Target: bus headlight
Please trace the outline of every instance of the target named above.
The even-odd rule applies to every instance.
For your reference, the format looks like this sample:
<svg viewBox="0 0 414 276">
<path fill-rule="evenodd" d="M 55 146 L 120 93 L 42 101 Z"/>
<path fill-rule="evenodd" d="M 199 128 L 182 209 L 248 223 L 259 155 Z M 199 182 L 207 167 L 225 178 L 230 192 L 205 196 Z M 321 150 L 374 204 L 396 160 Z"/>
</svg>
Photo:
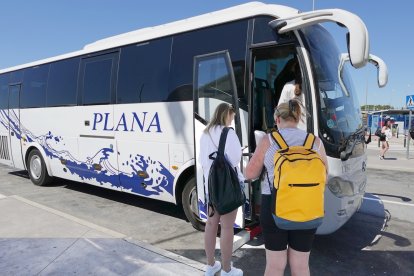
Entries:
<svg viewBox="0 0 414 276">
<path fill-rule="evenodd" d="M 329 180 L 327 185 L 330 191 L 337 197 L 341 198 L 345 196 L 353 196 L 354 194 L 354 190 L 352 182 L 343 179 L 339 177 L 334 177 Z"/>
</svg>

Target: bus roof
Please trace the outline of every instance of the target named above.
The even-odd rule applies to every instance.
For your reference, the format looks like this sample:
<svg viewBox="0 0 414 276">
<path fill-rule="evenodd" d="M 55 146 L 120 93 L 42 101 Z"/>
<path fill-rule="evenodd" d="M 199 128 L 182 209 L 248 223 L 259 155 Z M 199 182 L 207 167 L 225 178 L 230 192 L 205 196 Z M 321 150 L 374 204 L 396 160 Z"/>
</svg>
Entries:
<svg viewBox="0 0 414 276">
<path fill-rule="evenodd" d="M 82 50 L 77 51 L 37 61 L 8 68 L 0 70 L 0 73 L 3 73 L 18 70 L 23 68 L 35 66 L 51 62 L 81 55 L 100 51 L 130 44 L 143 42 L 157 38 L 207 27 L 251 17 L 262 15 L 269 15 L 278 18 L 291 16 L 297 14 L 298 10 L 285 6 L 271 4 L 267 4 L 259 2 L 248 3 L 209 13 L 181 20 L 153 27 L 144 28 L 118 35 L 110 37 L 85 45 Z"/>
</svg>

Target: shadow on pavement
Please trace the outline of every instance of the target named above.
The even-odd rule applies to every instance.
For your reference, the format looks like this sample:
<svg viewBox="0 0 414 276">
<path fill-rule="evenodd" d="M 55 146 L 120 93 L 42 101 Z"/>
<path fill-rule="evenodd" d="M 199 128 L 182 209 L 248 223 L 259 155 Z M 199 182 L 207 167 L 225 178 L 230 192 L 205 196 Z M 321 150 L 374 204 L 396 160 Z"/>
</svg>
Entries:
<svg viewBox="0 0 414 276">
<path fill-rule="evenodd" d="M 379 196 L 383 196 L 397 198 L 403 201 L 404 202 L 411 202 L 412 200 L 411 198 L 400 196 L 387 194 L 377 193 L 372 193 L 372 195 Z"/>
<path fill-rule="evenodd" d="M 158 200 L 142 197 L 135 195 L 96 186 L 83 183 L 59 179 L 64 188 L 79 192 L 88 194 L 94 196 L 101 197 L 110 200 L 148 210 L 169 216 L 184 220 L 187 220 L 185 215 L 181 206 L 178 206 L 172 203 L 165 202 Z"/>
<path fill-rule="evenodd" d="M 59 178 L 55 178 L 50 184 L 42 187 L 63 187 L 63 188 L 103 198 L 141 208 L 188 221 L 187 220 L 182 208 L 183 207 L 170 203 L 126 193 L 84 183 L 67 180 Z M 9 174 L 29 179 L 28 172 L 24 170 L 9 172 Z"/>
<path fill-rule="evenodd" d="M 310 258 L 311 275 L 411 275 L 414 270 L 414 252 L 407 247 L 412 247 L 413 238 L 409 239 L 397 233 L 392 233 L 388 229 L 388 225 L 390 221 L 390 215 L 381 202 L 377 200 L 373 201 L 366 200 L 361 208 L 360 212 L 356 213 L 348 222 L 337 231 L 329 235 L 320 235 L 316 236 Z M 265 252 L 262 237 L 258 237 L 258 239 L 248 243 L 250 248 L 242 248 L 235 253 L 236 257 L 235 266 L 242 268 L 249 275 L 263 275 L 265 267 Z M 391 243 L 392 250 L 384 249 L 383 243 Z M 375 196 L 366 193 L 365 197 L 377 198 Z M 290 275 L 287 268 L 285 275 Z M 386 238 L 386 242 L 381 240 Z"/>
<path fill-rule="evenodd" d="M 51 183 L 45 186 L 40 186 L 45 188 L 50 187 L 62 187 L 70 190 L 87 194 L 94 196 L 100 197 L 121 203 L 156 212 L 162 214 L 188 221 L 181 206 L 178 206 L 174 204 L 153 199 L 142 197 L 135 195 L 113 190 L 84 183 L 67 180 L 59 178 L 55 178 Z M 23 170 L 21 171 L 8 172 L 10 174 L 24 178 L 29 179 L 28 172 Z"/>
<path fill-rule="evenodd" d="M 9 172 L 9 174 L 17 176 L 24 178 L 29 179 L 29 176 L 27 171 L 26 170 L 23 170 L 19 171 L 15 171 Z"/>
<path fill-rule="evenodd" d="M 414 251 L 406 251 L 406 247 L 411 246 L 411 241 L 405 237 L 392 233 L 387 232 L 389 215 L 384 211 L 385 217 L 376 217 L 362 213 L 358 213 L 339 230 L 331 235 L 323 236 L 319 236 L 315 239 L 313 252 L 310 259 L 312 272 L 318 275 L 377 275 L 381 274 L 394 275 L 408 275 L 413 272 L 414 266 L 413 262 L 414 256 Z M 383 250 L 380 246 L 376 247 L 380 239 L 389 238 L 393 240 L 394 248 L 392 251 L 388 250 Z"/>
</svg>

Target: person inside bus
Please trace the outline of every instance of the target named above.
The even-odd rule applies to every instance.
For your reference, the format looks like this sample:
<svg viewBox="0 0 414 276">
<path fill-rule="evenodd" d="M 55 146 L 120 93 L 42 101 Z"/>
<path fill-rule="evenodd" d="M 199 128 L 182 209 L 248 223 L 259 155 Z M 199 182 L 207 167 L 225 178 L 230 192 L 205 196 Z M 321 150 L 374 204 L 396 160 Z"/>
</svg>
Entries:
<svg viewBox="0 0 414 276">
<path fill-rule="evenodd" d="M 385 153 L 389 150 L 389 139 L 391 139 L 392 135 L 391 125 L 391 121 L 390 119 L 386 119 L 384 125 L 381 130 L 381 133 L 384 135 L 380 137 L 381 144 L 380 155 L 381 156 L 379 156 L 382 161 L 385 157 Z"/>
<path fill-rule="evenodd" d="M 243 270 L 231 266 L 231 259 L 232 253 L 234 232 L 233 228 L 237 213 L 237 209 L 227 214 L 220 216 L 216 210 L 212 217 L 208 216 L 205 228 L 204 242 L 207 259 L 206 271 L 205 275 L 214 275 L 221 269 L 221 275 L 243 275 Z M 200 145 L 200 161 L 202 165 L 205 180 L 207 181 L 212 161 L 208 156 L 213 152 L 217 151 L 222 130 L 226 126 L 230 126 L 235 117 L 235 112 L 232 106 L 226 103 L 220 103 L 217 107 L 209 123 L 201 136 Z M 228 133 L 225 148 L 225 156 L 232 166 L 237 168 L 240 183 L 244 183 L 244 177 L 240 171 L 239 164 L 242 156 L 241 145 L 238 137 L 233 129 L 230 129 Z M 214 256 L 215 252 L 216 238 L 218 231 L 219 222 L 221 226 L 220 244 L 221 254 L 221 263 L 215 260 Z M 213 210 L 208 210 L 209 215 Z M 204 190 L 208 193 L 208 187 Z M 208 194 L 205 198 L 208 199 Z"/>
<path fill-rule="evenodd" d="M 286 70 L 294 76 L 293 80 L 288 82 L 284 85 L 279 98 L 278 105 L 282 103 L 287 102 L 291 99 L 295 99 L 299 101 L 302 107 L 302 111 L 305 111 L 304 100 L 304 96 L 302 90 L 302 78 L 299 63 L 296 57 L 288 62 L 285 67 L 282 71 Z M 307 130 L 306 123 L 306 112 L 302 112 L 302 120 L 299 121 L 298 128 L 300 129 Z"/>
<path fill-rule="evenodd" d="M 284 271 L 288 261 L 289 262 L 291 275 L 310 275 L 309 264 L 309 257 L 316 229 L 302 230 L 283 230 L 277 227 L 272 216 L 271 207 L 271 201 L 272 199 L 270 187 L 274 184 L 269 182 L 274 178 L 274 155 L 279 148 L 271 136 L 271 134 L 266 134 L 259 143 L 252 157 L 246 167 L 245 176 L 248 179 L 255 179 L 259 177 L 264 165 L 267 176 L 261 178 L 261 200 L 260 222 L 264 239 L 266 254 L 266 261 L 265 276 L 276 275 L 284 275 Z M 275 109 L 274 118 L 280 133 L 289 146 L 303 145 L 308 133 L 298 128 L 298 124 L 302 115 L 300 103 L 294 99 L 286 103 L 282 103 Z M 320 155 L 328 171 L 326 153 L 323 144 L 317 136 L 313 147 Z"/>
<path fill-rule="evenodd" d="M 294 71 L 294 67 L 297 62 L 297 60 L 295 57 L 288 60 L 283 68 L 274 80 L 273 85 L 274 83 L 274 93 L 276 97 L 280 96 L 282 91 L 285 84 L 294 80 L 295 78 Z"/>
</svg>

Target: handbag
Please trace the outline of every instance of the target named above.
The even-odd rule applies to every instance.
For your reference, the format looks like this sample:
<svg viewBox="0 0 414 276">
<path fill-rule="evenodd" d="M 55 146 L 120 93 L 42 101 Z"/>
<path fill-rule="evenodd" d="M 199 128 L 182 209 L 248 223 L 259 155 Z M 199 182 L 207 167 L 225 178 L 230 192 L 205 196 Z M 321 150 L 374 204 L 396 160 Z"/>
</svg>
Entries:
<svg viewBox="0 0 414 276">
<path fill-rule="evenodd" d="M 381 128 L 378 128 L 375 133 L 375 135 L 379 137 L 380 139 L 384 139 L 385 138 L 385 134 L 381 132 Z"/>
</svg>

